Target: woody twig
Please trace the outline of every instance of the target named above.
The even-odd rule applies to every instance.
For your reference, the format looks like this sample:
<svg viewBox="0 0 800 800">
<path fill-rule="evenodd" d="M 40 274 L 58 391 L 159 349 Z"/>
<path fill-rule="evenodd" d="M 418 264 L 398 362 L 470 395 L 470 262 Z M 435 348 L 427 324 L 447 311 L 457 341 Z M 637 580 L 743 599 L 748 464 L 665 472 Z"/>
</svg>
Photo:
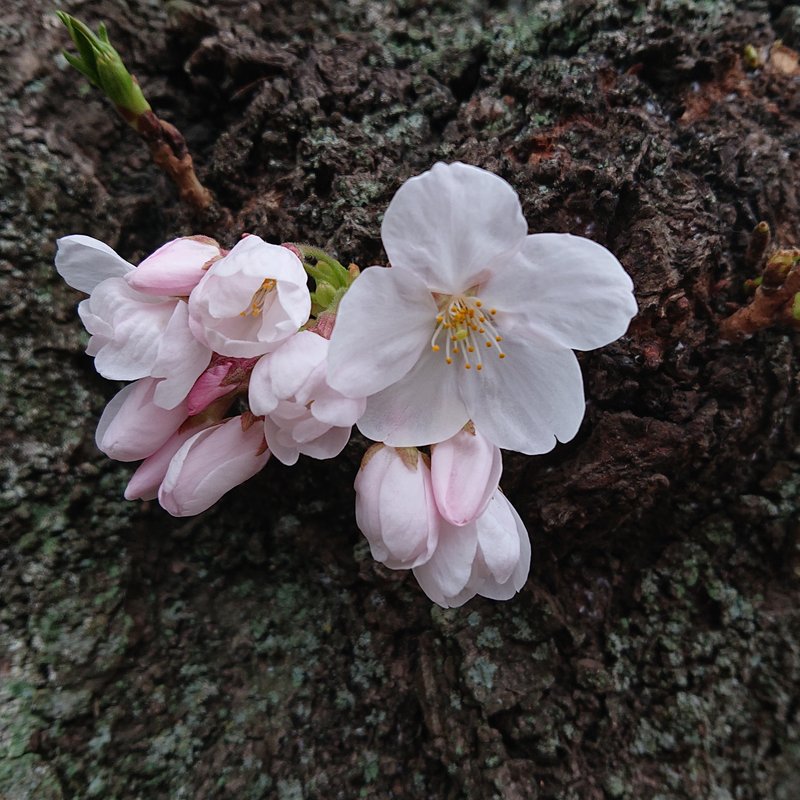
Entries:
<svg viewBox="0 0 800 800">
<path fill-rule="evenodd" d="M 734 341 L 740 340 L 761 330 L 773 327 L 783 327 L 800 331 L 800 248 L 776 249 L 764 259 L 769 239 L 769 229 L 766 223 L 759 223 L 755 230 L 746 258 L 749 266 L 756 266 L 758 262 L 764 263 L 761 276 L 748 284 L 754 291 L 752 301 L 721 322 L 720 333 L 723 338 Z"/>
<path fill-rule="evenodd" d="M 66 27 L 77 49 L 78 54 L 64 53 L 68 62 L 106 95 L 122 118 L 135 130 L 148 146 L 153 160 L 176 185 L 182 201 L 199 212 L 205 212 L 215 202 L 212 193 L 201 184 L 195 172 L 192 159 L 183 135 L 171 124 L 158 118 L 143 94 L 136 79 L 129 73 L 116 50 L 111 46 L 105 26 L 101 22 L 96 35 L 83 23 L 64 12 L 56 11 L 57 15 Z"/>
</svg>

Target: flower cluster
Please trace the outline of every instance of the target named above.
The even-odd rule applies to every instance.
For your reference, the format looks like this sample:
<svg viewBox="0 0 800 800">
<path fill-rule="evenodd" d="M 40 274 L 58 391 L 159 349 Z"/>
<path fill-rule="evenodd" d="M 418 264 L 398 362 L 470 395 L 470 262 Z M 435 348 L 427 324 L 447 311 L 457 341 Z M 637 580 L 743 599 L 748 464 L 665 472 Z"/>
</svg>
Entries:
<svg viewBox="0 0 800 800">
<path fill-rule="evenodd" d="M 323 252 L 307 246 L 273 245 L 249 234 L 228 252 L 202 235 L 173 240 L 134 267 L 101 242 L 80 235 L 61 238 L 55 266 L 70 285 L 91 295 L 78 308 L 91 338 L 87 349 L 103 377 L 130 382 L 110 401 L 98 425 L 97 444 L 110 458 L 141 462 L 124 493 L 128 499 L 153 499 L 175 516 L 197 514 L 264 467 L 271 454 L 287 465 L 300 457 L 332 458 L 345 447 L 354 424 L 376 444 L 367 451 L 356 479 L 356 518 L 376 560 L 393 569 L 411 569 L 425 593 L 440 606 L 459 606 L 475 595 L 508 600 L 525 584 L 530 562 L 530 542 L 521 519 L 498 486 L 503 467 L 499 448 L 541 454 L 576 435 L 584 414 L 583 383 L 574 350 L 596 349 L 623 335 L 636 309 L 630 279 L 611 252 L 589 240 L 564 234 L 529 234 L 516 192 L 504 180 L 475 166 L 443 163 L 401 186 L 384 215 L 381 236 L 392 267 L 347 270 Z"/>
</svg>

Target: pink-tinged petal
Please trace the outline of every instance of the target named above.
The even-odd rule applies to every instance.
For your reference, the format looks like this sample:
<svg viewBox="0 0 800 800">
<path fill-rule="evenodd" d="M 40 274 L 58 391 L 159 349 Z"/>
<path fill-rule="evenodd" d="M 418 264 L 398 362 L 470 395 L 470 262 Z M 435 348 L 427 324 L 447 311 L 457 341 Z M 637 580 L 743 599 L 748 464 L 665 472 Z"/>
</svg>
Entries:
<svg viewBox="0 0 800 800">
<path fill-rule="evenodd" d="M 497 489 L 502 472 L 502 457 L 499 449 L 476 430 L 470 431 L 468 426 L 452 437 L 431 447 L 431 468 L 434 494 L 439 511 L 449 523 L 460 526 L 473 522 L 483 513 Z"/>
<path fill-rule="evenodd" d="M 256 415 L 263 415 L 270 414 L 278 405 L 280 399 L 273 389 L 270 370 L 271 364 L 269 356 L 264 356 L 258 360 L 251 374 L 248 392 L 249 409 Z"/>
<path fill-rule="evenodd" d="M 589 350 L 606 345 L 623 335 L 637 310 L 632 281 L 614 255 L 604 247 L 588 239 L 567 234 L 546 233 L 528 236 L 506 270 L 491 278 L 480 292 L 486 303 L 523 320 L 525 324 L 564 347 L 580 350 Z"/>
<path fill-rule="evenodd" d="M 259 424 L 250 425 L 246 431 L 242 429 L 241 417 L 234 417 L 220 424 L 197 433 L 184 443 L 171 460 L 158 494 L 160 504 L 173 516 L 190 516 L 206 510 L 231 489 L 250 478 L 263 468 L 269 457 L 269 451 L 263 448 L 264 440 L 263 429 Z"/>
<path fill-rule="evenodd" d="M 463 527 L 453 526 L 443 521 L 441 526 L 436 550 L 428 561 L 414 569 L 414 574 L 421 588 L 432 601 L 446 608 L 451 606 L 450 598 L 458 596 L 466 587 L 472 572 L 472 566 L 477 550 L 477 531 L 475 523 Z"/>
<path fill-rule="evenodd" d="M 175 307 L 160 342 L 156 360 L 151 371 L 152 376 L 165 378 L 156 389 L 155 402 L 165 408 L 172 408 L 184 401 L 196 381 L 207 367 L 211 359 L 212 352 L 194 337 L 188 324 L 188 304 L 180 300 Z"/>
<path fill-rule="evenodd" d="M 436 323 L 437 307 L 431 294 L 423 282 L 412 274 L 400 270 L 373 267 L 367 269 L 356 279 L 341 301 L 328 352 L 328 383 L 343 395 L 356 398 L 374 394 L 399 380 L 409 372 L 429 345 Z"/>
<path fill-rule="evenodd" d="M 507 182 L 498 176 L 476 167 L 459 163 L 448 164 L 438 163 L 429 171 L 410 179 L 400 187 L 386 211 L 381 231 L 384 246 L 392 266 L 416 273 L 431 290 L 446 293 L 459 293 L 476 284 L 481 283 L 493 272 L 505 268 L 527 234 L 527 224 L 523 216 L 517 194 Z"/>
<path fill-rule="evenodd" d="M 327 432 L 330 428 L 330 426 L 313 418 L 313 416 L 307 413 L 300 419 L 295 421 L 292 432 L 293 437 L 298 444 L 302 445 L 313 440 Z"/>
<path fill-rule="evenodd" d="M 585 409 L 582 378 L 579 365 L 573 352 L 521 328 L 501 343 L 507 358 L 499 359 L 495 353 L 484 359 L 482 371 L 459 369 L 460 384 L 459 388 L 472 420 L 483 435 L 498 447 L 532 455 L 549 452 L 558 441 L 567 442 L 577 434 Z"/>
<path fill-rule="evenodd" d="M 111 277 L 122 277 L 135 268 L 116 253 L 112 248 L 100 241 L 84 235 L 71 235 L 58 239 L 55 265 L 58 272 L 68 285 L 90 295 L 98 284 Z"/>
<path fill-rule="evenodd" d="M 507 504 L 508 508 L 516 526 L 519 545 L 519 554 L 512 573 L 505 582 L 499 582 L 488 566 L 480 550 L 469 585 L 478 594 L 489 599 L 500 600 L 508 600 L 521 590 L 527 579 L 530 567 L 531 553 L 530 539 L 524 525 L 512 505 L 506 500 L 502 494 L 498 492 L 498 500 Z"/>
<path fill-rule="evenodd" d="M 153 399 L 158 381 L 151 378 L 143 378 L 123 388 L 107 405 L 100 419 L 96 434 L 96 442 L 99 449 L 111 458 L 121 461 L 134 461 L 146 458 L 156 452 L 175 432 L 188 416 L 186 406 L 182 404 L 168 411 L 157 406 Z"/>
<path fill-rule="evenodd" d="M 230 363 L 224 362 L 208 367 L 200 376 L 192 387 L 187 397 L 187 407 L 190 415 L 199 414 L 216 400 L 236 390 L 237 386 L 233 384 L 225 384 L 224 380 L 228 377 L 231 367 Z"/>
<path fill-rule="evenodd" d="M 158 295 L 188 296 L 193 289 L 205 274 L 206 265 L 221 255 L 220 247 L 215 241 L 205 236 L 179 238 L 168 242 L 139 264 L 137 268 L 125 275 L 126 279 L 131 286 L 144 293 Z"/>
<path fill-rule="evenodd" d="M 298 444 L 292 435 L 291 430 L 280 426 L 272 419 L 269 416 L 264 419 L 264 433 L 270 451 L 275 458 L 283 464 L 287 466 L 292 466 L 299 460 L 300 450 Z"/>
<path fill-rule="evenodd" d="M 476 522 L 479 548 L 484 561 L 495 581 L 502 584 L 509 580 L 515 569 L 520 557 L 520 538 L 511 505 L 499 490 L 492 497 L 484 513 Z"/>
<path fill-rule="evenodd" d="M 311 412 L 316 419 L 333 426 L 342 427 L 350 427 L 355 424 L 365 411 L 366 405 L 366 398 L 353 399 L 344 397 L 334 390 L 324 386 L 316 396 L 311 407 Z"/>
<path fill-rule="evenodd" d="M 340 454 L 347 444 L 350 438 L 351 431 L 350 427 L 330 427 L 322 434 L 301 445 L 301 450 L 302 454 L 315 459 L 323 460 L 333 458 Z"/>
<path fill-rule="evenodd" d="M 440 522 L 433 499 L 429 471 L 422 458 L 417 454 L 416 466 L 409 466 L 393 448 L 381 447 L 368 452 L 355 481 L 356 499 L 356 518 L 359 528 L 368 540 L 374 558 L 391 569 L 408 569 L 423 563 L 430 558 L 437 544 Z"/>
<path fill-rule="evenodd" d="M 172 458 L 185 442 L 204 428 L 209 427 L 213 423 L 207 422 L 201 426 L 182 426 L 169 440 L 150 456 L 144 460 L 134 473 L 126 488 L 124 495 L 127 500 L 151 500 L 157 498 L 159 488 L 165 476 Z"/>
<path fill-rule="evenodd" d="M 271 381 L 275 392 L 279 397 L 288 398 L 297 394 L 317 367 L 324 362 L 327 355 L 329 342 L 320 336 L 309 331 L 301 331 L 290 337 L 275 351 L 269 355 Z"/>
<path fill-rule="evenodd" d="M 457 433 L 466 423 L 471 416 L 460 396 L 457 384 L 459 368 L 456 364 L 446 365 L 440 354 L 433 353 L 427 348 L 414 368 L 402 379 L 377 394 L 368 397 L 366 410 L 358 422 L 359 430 L 368 438 L 398 447 L 420 446 L 443 441 Z"/>
</svg>

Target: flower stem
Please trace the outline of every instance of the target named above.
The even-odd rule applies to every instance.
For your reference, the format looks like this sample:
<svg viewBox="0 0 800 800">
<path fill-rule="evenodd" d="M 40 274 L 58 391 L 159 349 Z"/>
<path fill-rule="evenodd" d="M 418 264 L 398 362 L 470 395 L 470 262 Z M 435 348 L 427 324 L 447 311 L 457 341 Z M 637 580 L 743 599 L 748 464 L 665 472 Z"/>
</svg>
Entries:
<svg viewBox="0 0 800 800">
<path fill-rule="evenodd" d="M 176 185 L 182 201 L 198 212 L 207 212 L 214 203 L 213 195 L 198 179 L 185 139 L 175 126 L 158 118 L 145 98 L 135 77 L 128 71 L 119 55 L 110 43 L 105 26 L 101 23 L 96 34 L 85 24 L 68 14 L 57 10 L 56 15 L 66 27 L 77 49 L 77 53 L 63 53 L 68 62 L 106 95 L 120 115 L 147 144 L 154 162 Z M 221 208 L 223 217 L 230 218 L 228 212 Z"/>
</svg>

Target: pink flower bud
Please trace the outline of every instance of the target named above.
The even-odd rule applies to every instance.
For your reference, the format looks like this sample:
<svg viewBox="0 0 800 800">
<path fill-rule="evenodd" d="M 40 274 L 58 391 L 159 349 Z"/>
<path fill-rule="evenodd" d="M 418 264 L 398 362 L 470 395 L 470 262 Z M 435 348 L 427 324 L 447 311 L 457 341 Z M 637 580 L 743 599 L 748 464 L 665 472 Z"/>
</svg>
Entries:
<svg viewBox="0 0 800 800">
<path fill-rule="evenodd" d="M 425 563 L 435 551 L 439 534 L 440 520 L 434 500 L 429 469 L 418 450 L 412 448 L 398 449 L 377 445 L 366 452 L 355 482 L 357 524 L 369 542 L 373 558 L 392 569 L 408 569 Z"/>
<path fill-rule="evenodd" d="M 143 293 L 162 296 L 188 296 L 203 276 L 208 266 L 222 255 L 222 251 L 216 241 L 204 236 L 182 237 L 168 242 L 143 261 L 136 269 L 126 273 L 125 278 L 132 287 Z"/>
<path fill-rule="evenodd" d="M 243 417 L 237 416 L 195 434 L 180 447 L 172 459 L 158 493 L 159 502 L 172 516 L 191 516 L 206 510 L 228 491 L 256 474 L 268 462 L 269 454 L 265 444 L 262 425 L 256 424 L 243 425 Z"/>
<path fill-rule="evenodd" d="M 172 458 L 187 440 L 212 424 L 208 422 L 201 426 L 191 426 L 187 421 L 187 427 L 183 426 L 175 433 L 155 452 L 143 461 L 131 478 L 124 493 L 125 498 L 129 500 L 151 500 L 157 498 L 159 488 L 165 476 Z"/>
<path fill-rule="evenodd" d="M 491 498 L 497 490 L 502 472 L 502 457 L 499 449 L 469 424 L 450 439 L 431 446 L 431 470 L 434 495 L 438 509 L 446 520 L 456 526 L 463 526 L 477 519 L 485 510 Z"/>
<path fill-rule="evenodd" d="M 100 419 L 96 434 L 96 442 L 99 449 L 111 458 L 122 461 L 134 461 L 146 458 L 156 452 L 179 428 L 188 415 L 186 403 L 181 403 L 171 410 L 164 409 L 154 403 L 154 395 L 159 381 L 152 378 L 143 378 L 122 389 L 107 405 Z"/>
<path fill-rule="evenodd" d="M 253 368 L 258 359 L 242 359 L 228 358 L 215 355 L 210 366 L 198 377 L 187 398 L 189 415 L 195 415 L 200 413 L 216 400 L 237 390 L 246 388 Z"/>
</svg>

